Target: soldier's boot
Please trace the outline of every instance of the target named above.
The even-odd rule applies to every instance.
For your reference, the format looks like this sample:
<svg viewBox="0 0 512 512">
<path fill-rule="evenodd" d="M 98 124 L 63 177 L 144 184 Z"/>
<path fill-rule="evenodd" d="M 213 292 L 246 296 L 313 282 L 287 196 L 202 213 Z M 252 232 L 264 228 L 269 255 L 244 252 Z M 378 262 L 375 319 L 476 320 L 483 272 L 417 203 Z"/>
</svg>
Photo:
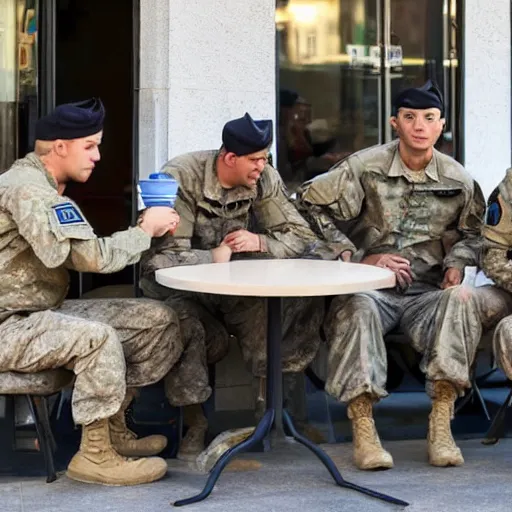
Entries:
<svg viewBox="0 0 512 512">
<path fill-rule="evenodd" d="M 429 417 L 428 444 L 428 451 L 429 461 L 431 465 L 442 467 L 451 466 L 459 466 L 463 464 L 464 460 L 461 451 L 456 445 L 452 435 L 450 424 L 454 414 L 454 403 L 457 397 L 457 393 L 452 384 L 446 381 L 434 381 L 434 397 L 432 401 L 432 409 Z"/>
<path fill-rule="evenodd" d="M 189 428 L 180 444 L 177 456 L 178 460 L 191 461 L 195 461 L 197 457 L 205 448 L 205 439 L 208 427 L 208 423 L 200 404 L 196 404 L 183 407 L 183 424 Z"/>
<path fill-rule="evenodd" d="M 148 483 L 155 481 L 163 477 L 167 471 L 167 464 L 165 460 L 158 457 L 131 459 L 119 455 L 112 446 L 110 436 L 109 419 L 104 419 L 82 427 L 82 437 L 79 451 L 73 457 L 67 469 L 67 476 L 71 479 L 82 482 L 116 486 L 124 486 Z"/>
<path fill-rule="evenodd" d="M 360 469 L 364 470 L 383 469 L 388 469 L 393 467 L 393 459 L 390 453 L 382 447 L 375 425 L 372 414 L 373 400 L 369 394 L 364 394 L 357 397 L 350 402 L 348 406 L 348 416 L 352 423 L 353 441 L 353 457 L 355 465 Z"/>
<path fill-rule="evenodd" d="M 142 457 L 155 455 L 163 451 L 167 445 L 167 438 L 162 435 L 151 435 L 146 437 L 140 438 L 132 431 L 127 426 L 125 412 L 132 400 L 136 396 L 136 391 L 132 388 L 128 388 L 123 402 L 119 411 L 109 419 L 110 425 L 110 432 L 113 448 L 121 455 L 127 457 Z"/>
</svg>

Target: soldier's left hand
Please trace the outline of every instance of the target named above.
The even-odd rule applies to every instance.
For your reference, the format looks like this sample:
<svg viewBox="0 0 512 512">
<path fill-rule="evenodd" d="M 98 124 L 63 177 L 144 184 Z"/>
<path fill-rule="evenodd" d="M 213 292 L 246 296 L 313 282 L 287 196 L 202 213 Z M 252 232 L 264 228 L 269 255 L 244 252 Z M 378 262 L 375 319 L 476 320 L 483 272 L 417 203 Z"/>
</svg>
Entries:
<svg viewBox="0 0 512 512">
<path fill-rule="evenodd" d="M 352 252 L 350 251 L 345 251 L 341 253 L 340 258 L 345 262 L 350 262 L 352 256 Z"/>
<path fill-rule="evenodd" d="M 242 252 L 258 252 L 261 250 L 260 239 L 259 235 L 250 232 L 242 229 L 230 233 L 224 238 L 222 243 L 227 245 L 231 248 L 233 252 L 237 253 Z"/>
<path fill-rule="evenodd" d="M 444 279 L 441 285 L 441 289 L 447 289 L 447 288 L 461 284 L 462 280 L 462 272 L 460 269 L 451 267 L 447 269 L 445 273 Z"/>
</svg>

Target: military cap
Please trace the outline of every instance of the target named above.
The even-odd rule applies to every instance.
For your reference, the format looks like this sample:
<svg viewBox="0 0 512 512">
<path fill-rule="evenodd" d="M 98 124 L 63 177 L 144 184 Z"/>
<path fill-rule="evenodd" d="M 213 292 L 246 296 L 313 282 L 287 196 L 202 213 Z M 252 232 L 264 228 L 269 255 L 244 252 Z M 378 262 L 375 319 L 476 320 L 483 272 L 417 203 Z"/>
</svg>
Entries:
<svg viewBox="0 0 512 512">
<path fill-rule="evenodd" d="M 297 101 L 299 97 L 298 93 L 294 91 L 286 89 L 281 89 L 279 93 L 279 100 L 280 106 L 285 107 L 292 107 Z"/>
<path fill-rule="evenodd" d="M 416 88 L 408 88 L 401 91 L 396 97 L 393 103 L 394 111 L 395 116 L 400 108 L 422 109 L 437 108 L 441 111 L 441 116 L 444 116 L 444 106 L 442 94 L 437 86 L 429 79 L 422 87 Z"/>
<path fill-rule="evenodd" d="M 60 139 L 68 140 L 86 137 L 99 132 L 103 129 L 103 125 L 105 114 L 105 109 L 100 99 L 93 98 L 84 101 L 59 105 L 52 112 L 38 120 L 35 127 L 35 136 L 36 140 L 46 140 L 48 141 Z"/>
<path fill-rule="evenodd" d="M 229 152 L 234 152 L 237 156 L 241 156 L 257 152 L 270 146 L 272 139 L 272 120 L 253 120 L 247 112 L 243 117 L 229 121 L 225 124 L 222 134 L 222 140 L 224 148 Z"/>
</svg>

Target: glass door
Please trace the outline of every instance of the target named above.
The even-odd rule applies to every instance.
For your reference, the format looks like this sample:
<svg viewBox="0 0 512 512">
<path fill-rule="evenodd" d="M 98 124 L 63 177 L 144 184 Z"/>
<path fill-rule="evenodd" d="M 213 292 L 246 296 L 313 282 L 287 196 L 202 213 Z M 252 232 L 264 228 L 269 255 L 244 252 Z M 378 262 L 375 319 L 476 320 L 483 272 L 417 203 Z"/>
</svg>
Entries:
<svg viewBox="0 0 512 512">
<path fill-rule="evenodd" d="M 357 150 L 379 143 L 382 139 L 381 110 L 381 82 L 380 63 L 368 52 L 379 47 L 380 33 L 380 14 L 376 0 L 289 0 L 277 2 L 276 17 L 279 69 L 279 108 L 278 169 L 290 189 L 305 180 L 328 169 L 333 163 Z"/>
<path fill-rule="evenodd" d="M 392 140 L 394 135 L 389 124 L 393 96 L 403 87 L 422 85 L 428 78 L 435 80 L 444 93 L 447 110 L 447 129 L 438 143 L 439 149 L 456 157 L 456 133 L 458 114 L 458 36 L 456 0 L 277 0 L 276 20 L 278 55 L 279 119 L 277 168 L 291 190 L 303 181 L 328 170 L 333 163 L 358 150 Z"/>
<path fill-rule="evenodd" d="M 383 43 L 389 46 L 391 56 L 383 62 L 384 86 L 389 95 L 386 99 L 383 115 L 387 117 L 391 114 L 391 99 L 404 87 L 419 86 L 429 79 L 437 83 L 443 93 L 445 104 L 446 128 L 436 145 L 438 149 L 454 157 L 457 157 L 457 121 L 459 114 L 459 100 L 457 92 L 459 90 L 458 57 L 459 33 L 457 19 L 457 0 L 382 0 L 383 8 L 384 34 L 390 38 Z M 384 141 L 389 141 L 393 136 L 388 128 Z"/>
<path fill-rule="evenodd" d="M 38 6 L 36 0 L 0 0 L 0 172 L 7 170 L 17 157 L 23 155 L 30 150 L 33 142 L 33 127 L 37 118 L 38 98 Z"/>
</svg>

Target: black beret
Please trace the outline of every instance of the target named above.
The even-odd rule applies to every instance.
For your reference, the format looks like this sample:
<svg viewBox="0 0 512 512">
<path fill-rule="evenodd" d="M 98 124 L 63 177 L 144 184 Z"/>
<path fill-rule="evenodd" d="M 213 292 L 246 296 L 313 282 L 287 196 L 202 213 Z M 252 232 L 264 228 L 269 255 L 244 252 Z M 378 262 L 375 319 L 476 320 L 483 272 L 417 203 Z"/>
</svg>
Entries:
<svg viewBox="0 0 512 512">
<path fill-rule="evenodd" d="M 400 108 L 422 109 L 437 108 L 441 111 L 441 116 L 444 116 L 444 106 L 442 94 L 437 86 L 429 79 L 422 87 L 416 88 L 409 88 L 401 91 L 396 97 L 393 103 L 394 111 L 395 116 Z"/>
<path fill-rule="evenodd" d="M 232 120 L 226 123 L 223 129 L 222 136 L 223 147 L 229 152 L 232 152 L 239 156 L 241 156 L 257 152 L 270 146 L 272 141 L 273 133 L 271 120 L 253 120 L 247 112 L 244 117 Z"/>
<path fill-rule="evenodd" d="M 286 89 L 281 89 L 279 93 L 279 100 L 280 106 L 285 107 L 292 107 L 297 101 L 299 97 L 298 93 L 294 91 Z"/>
<path fill-rule="evenodd" d="M 38 120 L 35 127 L 35 136 L 36 140 L 45 140 L 50 141 L 60 139 L 68 140 L 86 137 L 94 134 L 100 132 L 103 128 L 105 113 L 104 107 L 100 99 L 94 98 L 80 102 L 58 105 L 52 112 Z"/>
</svg>

